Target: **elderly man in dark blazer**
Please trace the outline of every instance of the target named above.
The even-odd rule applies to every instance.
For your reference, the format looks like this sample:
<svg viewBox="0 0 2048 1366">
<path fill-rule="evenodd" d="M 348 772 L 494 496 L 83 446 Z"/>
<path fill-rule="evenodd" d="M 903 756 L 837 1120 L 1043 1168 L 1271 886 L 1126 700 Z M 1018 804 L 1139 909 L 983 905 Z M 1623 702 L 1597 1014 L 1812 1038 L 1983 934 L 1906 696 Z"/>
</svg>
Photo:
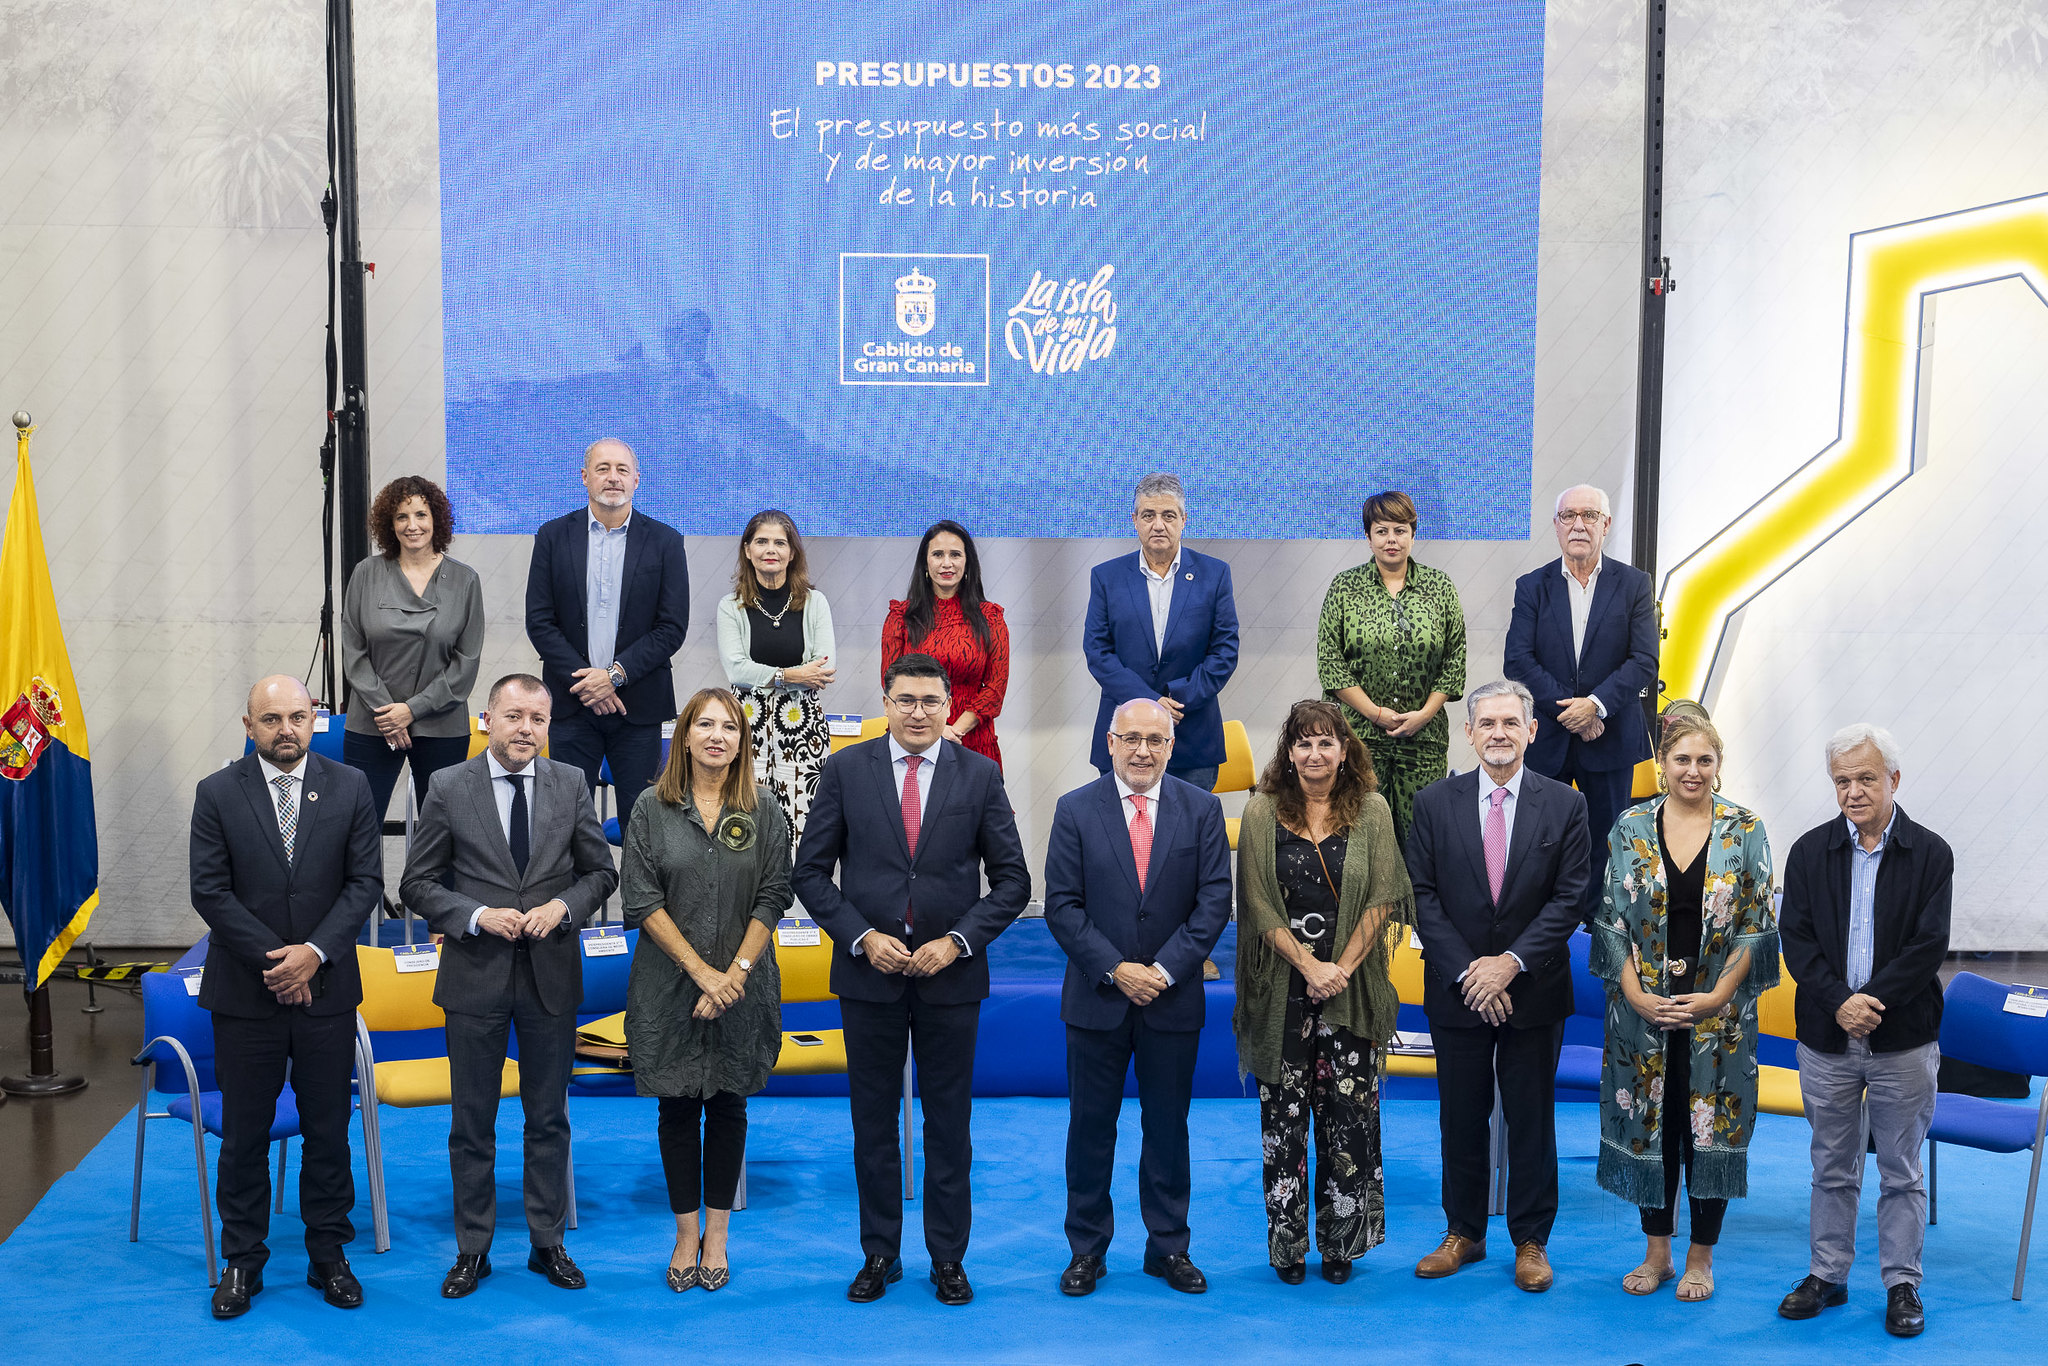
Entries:
<svg viewBox="0 0 2048 1366">
<path fill-rule="evenodd" d="M 933 1283 L 942 1304 L 966 1304 L 974 1294 L 963 1266 L 971 1226 L 971 1096 L 980 1004 L 990 992 L 986 950 L 1028 904 L 1031 879 L 998 766 L 941 735 L 950 692 L 945 668 L 928 655 L 908 654 L 891 663 L 883 680 L 889 734 L 830 756 L 795 856 L 793 883 L 799 899 L 835 942 L 829 984 L 839 998 L 845 1039 L 864 1263 L 846 1292 L 855 1303 L 873 1302 L 901 1277 L 902 1173 L 896 1116 L 907 1043 L 914 1056 L 925 1123 L 924 1227 Z"/>
<path fill-rule="evenodd" d="M 1886 1329 L 1895 1336 L 1916 1336 L 1925 1328 L 1918 1288 L 1928 1203 L 1921 1160 L 1935 1105 L 1943 995 L 1939 969 L 1948 950 L 1954 859 L 1948 843 L 1895 805 L 1901 767 L 1898 742 L 1883 728 L 1858 723 L 1835 733 L 1825 752 L 1841 815 L 1802 835 L 1785 861 L 1780 933 L 1785 962 L 1796 984 L 1795 1013 L 1801 1091 L 1811 1130 L 1810 1272 L 1779 1305 L 1783 1317 L 1805 1320 L 1847 1300 L 1867 1139 L 1875 1151 L 1881 1184 L 1877 1212 L 1882 1281 L 1887 1291 Z"/>
<path fill-rule="evenodd" d="M 444 937 L 434 999 L 444 1009 L 452 1099 L 450 1147 L 458 1257 L 441 1285 L 444 1298 L 467 1296 L 492 1269 L 488 1256 L 496 1219 L 496 1125 L 509 1032 L 517 1030 L 521 1099 L 525 1117 L 524 1192 L 531 1247 L 527 1265 L 561 1288 L 583 1288 L 585 1278 L 562 1246 L 569 1191 L 570 1132 L 566 1096 L 583 987 L 578 931 L 618 884 L 611 854 L 580 773 L 540 755 L 548 739 L 551 698 L 542 680 L 516 673 L 493 684 L 487 705 L 488 751 L 433 776 L 400 887 L 406 903 Z"/>
<path fill-rule="evenodd" d="M 1559 495 L 1554 521 L 1562 557 L 1518 578 L 1504 652 L 1504 676 L 1531 689 L 1541 725 L 1527 751 L 1527 765 L 1538 774 L 1576 786 L 1584 794 L 1593 846 L 1593 868 L 1582 898 L 1582 920 L 1590 923 L 1604 885 L 1608 836 L 1619 813 L 1631 803 L 1634 768 L 1653 753 L 1640 695 L 1657 682 L 1659 631 L 1654 585 L 1647 573 L 1601 553 L 1612 522 L 1606 493 L 1592 486 L 1577 486 Z"/>
<path fill-rule="evenodd" d="M 1553 1282 L 1546 1247 L 1559 1199 L 1553 1092 L 1565 1023 L 1574 1006 L 1568 945 L 1591 864 L 1585 801 L 1577 792 L 1528 770 L 1523 757 L 1540 725 L 1528 688 L 1500 680 L 1468 692 L 1466 734 L 1481 759 L 1479 769 L 1434 783 L 1418 794 L 1406 852 L 1425 963 L 1424 1005 L 1437 1058 L 1446 1236 L 1415 1268 L 1423 1278 L 1445 1277 L 1486 1256 L 1489 1125 L 1497 1087 L 1506 1123 L 1508 1144 L 1507 1224 L 1516 1248 L 1515 1283 L 1524 1290 L 1542 1292 Z"/>
<path fill-rule="evenodd" d="M 267 1153 L 278 1101 L 288 1070 L 301 1124 L 300 1210 L 309 1260 L 307 1280 L 338 1308 L 360 1307 L 363 1293 L 342 1251 L 352 1239 L 354 1192 L 348 1137 L 355 1052 L 354 1012 L 362 997 L 354 940 L 382 895 L 381 821 L 362 773 L 309 752 L 314 722 L 313 702 L 297 679 L 275 675 L 252 687 L 243 723 L 256 751 L 201 781 L 195 794 L 190 841 L 190 900 L 211 934 L 198 1001 L 212 1016 L 222 1108 L 217 1188 L 225 1269 L 211 1304 L 215 1318 L 238 1317 L 262 1288 L 271 1193 Z"/>
<path fill-rule="evenodd" d="M 1045 920 L 1068 959 L 1060 1000 L 1068 1047 L 1070 1118 L 1066 1155 L 1070 1263 L 1059 1283 L 1064 1294 L 1087 1295 L 1106 1272 L 1104 1260 L 1113 1232 L 1111 1179 L 1125 1074 L 1135 1061 L 1143 1124 L 1138 1203 L 1148 1235 L 1142 1268 L 1183 1293 L 1204 1293 L 1208 1284 L 1189 1256 L 1190 1169 L 1187 1122 L 1206 1000 L 1203 967 L 1231 913 L 1230 851 L 1220 803 L 1214 795 L 1166 774 L 1175 739 L 1172 719 L 1160 702 L 1140 697 L 1116 709 L 1108 738 L 1113 772 L 1061 797 L 1055 812 L 1046 861 Z"/>
<path fill-rule="evenodd" d="M 594 442 L 585 453 L 582 479 L 588 493 L 588 506 L 543 524 L 535 534 L 526 592 L 526 628 L 552 697 L 551 756 L 581 769 L 593 790 L 608 760 L 623 831 L 638 796 L 653 782 L 661 762 L 661 725 L 676 718 L 671 658 L 682 646 L 688 628 L 689 586 L 684 540 L 676 529 L 633 508 L 640 475 L 634 451 L 615 437 Z"/>
</svg>

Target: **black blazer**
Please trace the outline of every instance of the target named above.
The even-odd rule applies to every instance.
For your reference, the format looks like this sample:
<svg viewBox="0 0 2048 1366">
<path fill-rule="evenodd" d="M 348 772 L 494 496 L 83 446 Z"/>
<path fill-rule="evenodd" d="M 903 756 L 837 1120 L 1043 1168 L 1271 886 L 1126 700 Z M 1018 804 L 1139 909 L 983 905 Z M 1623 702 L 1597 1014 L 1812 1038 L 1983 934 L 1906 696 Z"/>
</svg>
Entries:
<svg viewBox="0 0 2048 1366">
<path fill-rule="evenodd" d="M 1084 1029 L 1107 1030 L 1121 1026 L 1132 1004 L 1105 976 L 1121 962 L 1159 963 L 1175 981 L 1142 1010 L 1147 1026 L 1164 1031 L 1198 1031 L 1205 1023 L 1206 997 L 1202 968 L 1231 916 L 1231 858 L 1221 805 L 1215 795 L 1169 775 L 1160 780 L 1168 798 L 1158 805 L 1145 887 L 1140 893 L 1134 855 L 1114 776 L 1105 775 L 1059 799 L 1052 827 L 1045 869 L 1045 921 L 1068 959 L 1062 990 L 1061 1020 Z"/>
<path fill-rule="evenodd" d="M 1658 679 L 1659 641 L 1654 585 L 1648 574 L 1622 561 L 1603 556 L 1581 653 L 1574 658 L 1569 595 L 1561 557 L 1517 579 L 1504 653 L 1504 676 L 1528 686 L 1535 698 L 1538 730 L 1524 758 L 1538 772 L 1559 773 L 1574 746 L 1587 770 L 1601 773 L 1631 767 L 1653 753 L 1639 696 Z M 1605 729 L 1598 741 L 1582 742 L 1556 721 L 1558 700 L 1595 695 L 1606 709 Z"/>
<path fill-rule="evenodd" d="M 920 998 L 937 1005 L 980 1001 L 990 994 L 986 948 L 1024 910 L 1031 892 L 1029 872 L 999 768 L 992 760 L 945 740 L 921 818 L 917 856 L 910 858 L 887 735 L 849 747 L 827 758 L 795 858 L 792 886 L 806 909 L 835 941 L 829 985 L 838 997 L 877 1002 L 896 1001 L 915 980 Z M 966 941 L 968 951 L 935 977 L 916 979 L 880 972 L 852 949 L 859 936 L 872 928 L 902 938 L 905 908 L 912 908 L 911 949 L 956 932 Z M 985 897 L 980 890 L 984 868 L 990 887 Z"/>
<path fill-rule="evenodd" d="M 1954 858 L 1945 840 L 1896 809 L 1891 838 L 1878 869 L 1874 896 L 1873 975 L 1861 991 L 1884 1003 L 1881 1022 L 1868 1038 L 1873 1052 L 1898 1052 L 1938 1040 L 1944 1003 L 1938 970 L 1948 950 Z M 1846 1051 L 1848 1038 L 1834 1014 L 1853 993 L 1846 980 L 1851 864 L 1849 824 L 1839 815 L 1802 835 L 1784 861 L 1780 940 L 1787 967 L 1796 984 L 1795 1019 L 1797 1040 L 1815 1051 L 1836 1054 Z"/>
<path fill-rule="evenodd" d="M 363 773 L 314 753 L 304 759 L 294 854 L 289 864 L 258 757 L 252 753 L 200 781 L 195 792 L 190 842 L 190 904 L 209 926 L 210 939 L 198 1002 L 209 1011 L 237 1018 L 269 1019 L 282 1009 L 261 978 L 275 963 L 266 953 L 297 942 L 315 945 L 327 959 L 314 975 L 308 1014 L 329 1015 L 353 1012 L 361 1000 L 360 973 L 355 950 L 356 936 L 380 901 L 383 889 L 381 826 Z"/>
<path fill-rule="evenodd" d="M 684 539 L 677 530 L 635 509 L 628 525 L 615 660 L 625 670 L 628 682 L 618 693 L 630 720 L 644 724 L 672 720 L 677 715 L 671 661 L 686 637 L 689 611 L 689 588 Z M 544 524 L 535 535 L 526 593 L 526 632 L 541 660 L 543 678 L 552 693 L 552 717 L 558 721 L 585 709 L 569 690 L 577 670 L 615 662 L 588 658 L 587 582 L 589 512 L 587 506 Z"/>
<path fill-rule="evenodd" d="M 1579 904 L 1590 873 L 1591 844 L 1584 797 L 1574 789 L 1525 769 L 1514 815 L 1500 906 L 1493 905 L 1486 873 L 1479 810 L 1479 770 L 1457 774 L 1423 788 L 1416 796 L 1406 851 L 1426 968 L 1424 1009 L 1433 1026 L 1481 1026 L 1485 1020 L 1466 1006 L 1456 980 L 1475 958 L 1513 952 L 1525 966 L 1508 988 L 1513 1009 L 1507 1023 L 1518 1028 L 1547 1027 L 1571 1015 L 1574 1005 L 1568 942 L 1580 923 Z"/>
</svg>

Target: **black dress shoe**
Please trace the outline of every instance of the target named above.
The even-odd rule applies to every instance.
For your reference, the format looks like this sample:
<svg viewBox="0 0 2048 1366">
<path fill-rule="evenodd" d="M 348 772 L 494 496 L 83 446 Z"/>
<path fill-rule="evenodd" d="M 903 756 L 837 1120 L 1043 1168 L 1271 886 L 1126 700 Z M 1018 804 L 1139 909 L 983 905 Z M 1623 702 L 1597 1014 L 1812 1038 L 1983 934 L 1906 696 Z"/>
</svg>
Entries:
<svg viewBox="0 0 2048 1366">
<path fill-rule="evenodd" d="M 847 1298 L 854 1303 L 868 1303 L 881 1299 L 886 1292 L 887 1285 L 899 1282 L 904 1278 L 900 1257 L 869 1256 L 847 1289 Z"/>
<path fill-rule="evenodd" d="M 1321 1275 L 1328 1283 L 1341 1285 L 1349 1281 L 1352 1270 L 1352 1261 L 1325 1257 L 1321 1264 Z"/>
<path fill-rule="evenodd" d="M 306 1281 L 310 1287 L 321 1290 L 326 1303 L 337 1308 L 350 1309 L 361 1307 L 363 1300 L 362 1286 L 352 1272 L 346 1258 L 331 1262 L 310 1262 Z"/>
<path fill-rule="evenodd" d="M 1275 1272 L 1280 1280 L 1289 1285 L 1299 1285 L 1305 1282 L 1306 1268 L 1305 1263 L 1295 1263 L 1288 1265 L 1275 1267 Z"/>
<path fill-rule="evenodd" d="M 1143 1268 L 1146 1274 L 1163 1279 L 1176 1291 L 1189 1294 L 1206 1294 L 1207 1283 L 1203 1273 L 1193 1265 L 1187 1253 L 1178 1252 L 1161 1259 L 1147 1254 Z"/>
<path fill-rule="evenodd" d="M 929 1278 L 936 1288 L 937 1299 L 944 1305 L 963 1305 L 971 1301 L 974 1292 L 960 1262 L 935 1262 L 932 1266 Z"/>
<path fill-rule="evenodd" d="M 1824 1308 L 1840 1306 L 1848 1301 L 1846 1284 L 1828 1282 L 1811 1274 L 1793 1287 L 1781 1302 L 1778 1311 L 1781 1316 L 1790 1319 L 1801 1320 L 1816 1317 Z"/>
<path fill-rule="evenodd" d="M 534 1246 L 529 1254 L 528 1269 L 544 1274 L 552 1285 L 565 1289 L 581 1289 L 586 1287 L 585 1277 L 560 1244 L 545 1248 Z"/>
<path fill-rule="evenodd" d="M 1060 1278 L 1059 1287 L 1062 1293 L 1069 1296 L 1084 1296 L 1093 1292 L 1099 1279 L 1107 1274 L 1103 1258 L 1091 1255 L 1076 1255 Z"/>
<path fill-rule="evenodd" d="M 1894 1336 L 1907 1337 L 1918 1336 L 1924 1329 L 1924 1310 L 1915 1285 L 1899 1284 L 1889 1288 L 1885 1327 L 1887 1332 Z"/>
<path fill-rule="evenodd" d="M 212 1298 L 212 1313 L 215 1318 L 224 1320 L 238 1317 L 248 1311 L 252 1297 L 263 1289 L 261 1271 L 247 1268 L 229 1267 L 224 1272 Z"/>
<path fill-rule="evenodd" d="M 442 1282 L 441 1296 L 452 1299 L 466 1297 L 477 1289 L 480 1280 L 492 1274 L 492 1267 L 487 1254 L 466 1254 L 460 1254 Z"/>
</svg>

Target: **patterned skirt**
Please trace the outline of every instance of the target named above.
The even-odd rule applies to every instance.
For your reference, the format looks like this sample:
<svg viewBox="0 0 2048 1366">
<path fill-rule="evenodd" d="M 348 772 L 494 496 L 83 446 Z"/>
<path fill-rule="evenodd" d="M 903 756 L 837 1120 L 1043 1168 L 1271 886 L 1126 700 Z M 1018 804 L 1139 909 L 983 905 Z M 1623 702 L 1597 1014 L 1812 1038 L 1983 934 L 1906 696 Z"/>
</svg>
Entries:
<svg viewBox="0 0 2048 1366">
<path fill-rule="evenodd" d="M 736 689 L 751 730 L 756 779 L 772 792 L 787 821 L 793 854 L 811 806 L 830 747 L 829 728 L 818 692 L 806 689 L 787 690 L 767 686 Z"/>
</svg>

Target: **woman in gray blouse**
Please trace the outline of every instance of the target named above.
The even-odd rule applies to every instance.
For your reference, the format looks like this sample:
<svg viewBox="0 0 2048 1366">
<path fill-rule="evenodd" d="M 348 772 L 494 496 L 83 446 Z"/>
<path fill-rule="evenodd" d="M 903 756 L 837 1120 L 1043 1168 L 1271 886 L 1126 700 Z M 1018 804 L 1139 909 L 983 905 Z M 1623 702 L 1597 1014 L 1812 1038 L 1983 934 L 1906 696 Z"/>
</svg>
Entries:
<svg viewBox="0 0 2048 1366">
<path fill-rule="evenodd" d="M 641 930 L 627 985 L 626 1042 L 638 1094 L 659 1097 L 658 1139 L 677 1234 L 666 1277 L 672 1290 L 720 1289 L 730 1280 L 726 1235 L 744 1158 L 747 1096 L 764 1087 L 781 1049 L 780 980 L 770 933 L 792 903 L 789 842 L 784 814 L 754 777 L 750 731 L 738 698 L 724 689 L 703 689 L 686 704 L 653 797 L 636 803 L 624 837 L 622 887 L 626 926 Z"/>
<path fill-rule="evenodd" d="M 366 773 L 379 816 L 387 809 L 401 766 L 410 760 L 416 797 L 423 804 L 432 774 L 467 758 L 471 725 L 469 699 L 477 679 L 485 626 L 480 580 L 472 568 L 444 554 L 454 531 L 450 504 L 439 486 L 420 476 L 404 476 L 384 486 L 373 503 L 370 528 L 381 553 L 359 563 L 349 579 L 340 620 L 340 659 L 352 697 L 343 740 L 343 760 Z"/>
</svg>

